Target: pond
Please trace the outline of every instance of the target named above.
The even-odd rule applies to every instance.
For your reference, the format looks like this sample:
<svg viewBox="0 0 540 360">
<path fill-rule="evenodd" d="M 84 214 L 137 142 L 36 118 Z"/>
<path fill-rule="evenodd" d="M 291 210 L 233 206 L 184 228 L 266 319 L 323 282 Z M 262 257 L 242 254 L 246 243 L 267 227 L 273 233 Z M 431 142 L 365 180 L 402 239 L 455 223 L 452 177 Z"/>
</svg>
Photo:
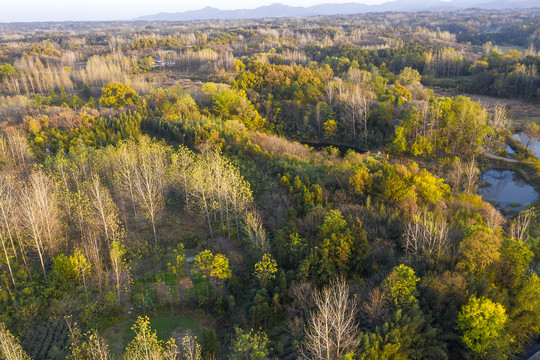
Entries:
<svg viewBox="0 0 540 360">
<path fill-rule="evenodd" d="M 480 181 L 488 185 L 478 189 L 478 194 L 482 196 L 484 200 L 493 203 L 499 210 L 504 209 L 518 211 L 524 210 L 529 205 L 538 199 L 539 195 L 532 186 L 527 183 L 517 172 L 510 170 L 497 170 L 491 169 L 483 172 L 480 176 Z"/>
<path fill-rule="evenodd" d="M 531 138 L 524 133 L 520 133 L 512 135 L 512 137 L 521 142 L 521 143 L 535 154 L 536 158 L 540 159 L 540 140 L 535 138 Z"/>
</svg>

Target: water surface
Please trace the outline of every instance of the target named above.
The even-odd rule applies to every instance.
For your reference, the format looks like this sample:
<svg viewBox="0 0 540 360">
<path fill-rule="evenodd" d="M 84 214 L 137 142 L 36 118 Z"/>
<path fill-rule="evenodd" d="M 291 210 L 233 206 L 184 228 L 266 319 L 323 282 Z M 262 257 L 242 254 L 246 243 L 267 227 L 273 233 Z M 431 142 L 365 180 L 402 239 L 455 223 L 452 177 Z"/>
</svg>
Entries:
<svg viewBox="0 0 540 360">
<path fill-rule="evenodd" d="M 491 202 L 499 209 L 511 209 L 517 211 L 523 210 L 529 205 L 539 199 L 539 195 L 532 186 L 527 183 L 519 174 L 511 170 L 498 170 L 490 169 L 481 173 L 480 180 L 489 185 L 484 187 L 479 188 L 478 193 L 482 196 L 484 200 Z"/>
<path fill-rule="evenodd" d="M 535 138 L 530 138 L 530 137 L 523 133 L 520 133 L 512 135 L 512 137 L 521 142 L 521 143 L 535 154 L 536 158 L 540 159 L 540 140 Z"/>
</svg>

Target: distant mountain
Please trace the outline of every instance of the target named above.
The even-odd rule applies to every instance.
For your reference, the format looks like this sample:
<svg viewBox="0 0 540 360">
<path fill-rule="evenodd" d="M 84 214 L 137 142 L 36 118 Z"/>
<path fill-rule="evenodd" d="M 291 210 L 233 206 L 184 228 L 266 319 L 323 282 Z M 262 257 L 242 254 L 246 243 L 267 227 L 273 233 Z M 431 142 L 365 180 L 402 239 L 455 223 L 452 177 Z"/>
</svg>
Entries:
<svg viewBox="0 0 540 360">
<path fill-rule="evenodd" d="M 452 0 L 448 1 L 436 0 L 396 0 L 377 5 L 369 5 L 357 3 L 332 4 L 328 3 L 307 7 L 295 7 L 277 3 L 252 9 L 222 10 L 211 7 L 191 11 L 172 13 L 163 12 L 153 15 L 142 16 L 135 19 L 142 21 L 176 21 L 222 19 L 276 18 L 281 17 L 297 17 L 325 15 L 358 14 L 372 12 L 401 11 L 411 12 L 424 11 L 448 11 L 469 8 L 498 9 L 509 9 L 514 8 L 519 9 L 540 7 L 540 2 L 536 0 Z"/>
</svg>

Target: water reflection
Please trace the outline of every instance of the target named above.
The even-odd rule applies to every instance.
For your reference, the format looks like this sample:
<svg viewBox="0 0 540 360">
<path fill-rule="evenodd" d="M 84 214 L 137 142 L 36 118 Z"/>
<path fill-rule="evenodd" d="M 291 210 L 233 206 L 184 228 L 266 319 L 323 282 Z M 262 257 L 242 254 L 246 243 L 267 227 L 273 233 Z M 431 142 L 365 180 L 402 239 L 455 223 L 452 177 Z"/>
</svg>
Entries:
<svg viewBox="0 0 540 360">
<path fill-rule="evenodd" d="M 539 139 L 531 138 L 525 134 L 523 133 L 520 133 L 512 135 L 512 137 L 519 141 L 526 147 L 534 153 L 536 157 L 540 159 L 540 141 Z"/>
<path fill-rule="evenodd" d="M 499 208 L 509 208 L 518 211 L 525 209 L 528 205 L 534 202 L 538 199 L 539 195 L 531 185 L 527 184 L 523 178 L 516 172 L 509 170 L 495 170 L 491 169 L 483 172 L 480 177 L 481 182 L 489 184 L 489 186 L 479 188 L 478 193 L 482 196 L 484 200 L 494 203 Z"/>
</svg>

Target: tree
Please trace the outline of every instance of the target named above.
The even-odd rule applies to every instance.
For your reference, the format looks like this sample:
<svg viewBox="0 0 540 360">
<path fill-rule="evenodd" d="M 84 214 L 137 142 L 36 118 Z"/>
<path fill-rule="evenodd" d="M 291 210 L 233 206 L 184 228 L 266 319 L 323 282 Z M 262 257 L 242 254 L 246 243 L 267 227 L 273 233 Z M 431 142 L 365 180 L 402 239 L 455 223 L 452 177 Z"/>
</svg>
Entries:
<svg viewBox="0 0 540 360">
<path fill-rule="evenodd" d="M 118 192 L 127 191 L 129 194 L 133 208 L 133 213 L 136 215 L 135 184 L 137 177 L 137 145 L 131 141 L 127 141 L 121 143 L 116 149 L 113 165 L 115 180 L 115 184 L 119 187 Z"/>
<path fill-rule="evenodd" d="M 422 77 L 418 71 L 419 70 L 413 69 L 410 67 L 405 67 L 398 77 L 398 80 L 402 85 L 407 86 L 411 84 L 416 82 L 418 83 L 420 82 Z"/>
<path fill-rule="evenodd" d="M 71 343 L 70 350 L 70 355 L 66 358 L 73 360 L 112 360 L 113 358 L 106 340 L 94 329 L 83 335 L 76 323 L 71 325 L 68 321 L 70 332 L 69 338 Z"/>
<path fill-rule="evenodd" d="M 143 140 L 138 147 L 138 156 L 137 169 L 135 175 L 135 185 L 136 195 L 135 199 L 145 215 L 151 222 L 155 242 L 157 243 L 156 221 L 156 217 L 163 209 L 165 205 L 165 192 L 167 189 L 168 174 L 169 170 L 167 148 L 163 145 Z"/>
<path fill-rule="evenodd" d="M 417 303 L 417 297 L 419 294 L 417 288 L 417 284 L 420 279 L 416 275 L 413 269 L 403 264 L 401 264 L 393 269 L 389 276 L 385 280 L 383 284 L 383 288 L 394 304 L 399 307 L 409 307 Z"/>
<path fill-rule="evenodd" d="M 368 117 L 369 110 L 373 95 L 371 92 L 355 87 L 349 94 L 347 98 L 347 104 L 349 104 L 351 114 L 351 118 L 353 127 L 353 141 L 357 140 L 356 139 L 356 119 L 358 119 L 358 124 L 364 128 L 364 133 L 365 145 L 367 149 L 368 143 L 368 137 L 367 133 Z"/>
<path fill-rule="evenodd" d="M 483 297 L 478 299 L 473 295 L 469 300 L 462 308 L 457 319 L 457 326 L 462 332 L 461 339 L 472 352 L 475 356 L 489 359 L 493 358 L 489 354 L 494 355 L 512 340 L 505 336 L 504 331 L 508 318 L 505 308 L 500 304 Z"/>
<path fill-rule="evenodd" d="M 86 292 L 86 278 L 89 273 L 91 269 L 91 266 L 84 254 L 80 249 L 76 249 L 72 255 L 70 256 L 70 260 L 78 278 L 82 280 L 85 292 Z"/>
<path fill-rule="evenodd" d="M 247 212 L 244 218 L 244 230 L 249 240 L 249 244 L 255 251 L 258 255 L 267 253 L 270 249 L 270 245 L 268 241 L 265 229 L 264 230 L 262 219 L 258 211 L 253 210 Z"/>
<path fill-rule="evenodd" d="M 16 208 L 15 185 L 13 179 L 5 175 L 0 175 L 0 241 L 5 258 L 13 285 L 15 285 L 15 280 L 11 264 L 11 256 L 17 256 L 17 254 L 14 241 L 17 223 L 16 220 Z M 24 248 L 21 248 L 21 253 L 24 254 Z"/>
<path fill-rule="evenodd" d="M 5 360 L 32 360 L 24 351 L 18 341 L 8 330 L 3 323 L 0 323 L 0 357 Z"/>
<path fill-rule="evenodd" d="M 118 238 L 120 229 L 118 217 L 119 212 L 117 207 L 110 194 L 109 190 L 101 184 L 100 176 L 96 175 L 92 175 L 88 184 L 88 189 L 90 206 L 89 206 L 92 217 L 96 223 L 97 227 L 104 237 L 108 244 Z"/>
<path fill-rule="evenodd" d="M 319 235 L 321 239 L 318 247 L 319 253 L 318 252 L 319 261 L 317 270 L 322 281 L 327 281 L 331 278 L 339 274 L 344 274 L 348 267 L 353 254 L 355 240 L 352 232 L 342 214 L 339 210 L 330 210 L 324 219 L 323 223 L 319 228 Z"/>
<path fill-rule="evenodd" d="M 117 300 L 119 304 L 121 300 L 121 290 L 123 281 L 123 277 L 127 271 L 127 265 L 124 259 L 125 253 L 126 252 L 124 247 L 120 241 L 113 241 L 110 246 L 110 256 L 112 268 L 114 275 L 116 284 L 117 294 Z"/>
<path fill-rule="evenodd" d="M 516 346 L 520 347 L 528 343 L 540 333 L 540 277 L 535 274 L 530 274 L 524 280 L 515 297 L 514 306 L 509 311 L 509 333 L 515 337 Z"/>
<path fill-rule="evenodd" d="M 460 260 L 457 265 L 458 268 L 472 274 L 479 275 L 486 275 L 486 271 L 489 266 L 499 260 L 500 256 L 501 238 L 488 229 L 478 229 L 472 231 L 468 236 L 463 239 L 460 245 Z"/>
<path fill-rule="evenodd" d="M 264 127 L 265 120 L 260 116 L 255 107 L 246 97 L 246 93 L 242 90 L 238 91 L 233 89 L 222 89 L 211 96 L 214 102 L 213 110 L 221 117 L 225 119 L 229 119 L 238 120 L 245 124 L 248 129 L 259 130 Z"/>
<path fill-rule="evenodd" d="M 430 212 L 425 210 L 419 215 L 415 216 L 411 222 L 407 223 L 405 231 L 402 238 L 406 253 L 418 256 L 426 256 L 430 259 L 434 259 L 438 261 L 443 255 L 448 254 L 451 244 L 449 234 L 449 227 L 445 219 Z"/>
<path fill-rule="evenodd" d="M 216 334 L 214 330 L 210 328 L 204 328 L 202 335 L 202 351 L 205 356 L 209 357 L 215 354 L 218 350 L 219 345 L 218 340 Z"/>
<path fill-rule="evenodd" d="M 357 194 L 362 195 L 369 194 L 371 190 L 372 182 L 371 176 L 368 168 L 364 167 L 360 167 L 355 173 L 349 180 L 350 185 L 352 186 L 354 190 Z"/>
<path fill-rule="evenodd" d="M 192 335 L 188 332 L 182 339 L 181 343 L 182 349 L 183 359 L 188 360 L 202 360 L 201 351 L 201 346 L 197 342 L 197 337 Z"/>
<path fill-rule="evenodd" d="M 23 228 L 27 236 L 33 240 L 33 244 L 39 256 L 45 280 L 47 277 L 44 260 L 44 253 L 47 249 L 50 253 L 54 252 L 58 244 L 58 240 L 62 238 L 58 236 L 59 226 L 58 217 L 58 211 L 56 203 L 56 199 L 53 193 L 52 184 L 43 172 L 39 171 L 32 173 L 27 184 L 21 188 L 20 197 L 22 221 Z"/>
<path fill-rule="evenodd" d="M 269 347 L 268 349 L 269 341 L 267 335 L 263 332 L 254 332 L 252 328 L 247 334 L 241 328 L 235 327 L 235 338 L 232 344 L 231 353 L 229 356 L 229 360 L 264 360 L 269 359 Z"/>
<path fill-rule="evenodd" d="M 528 230 L 534 215 L 533 211 L 526 211 L 519 214 L 516 218 L 512 220 L 508 229 L 508 236 L 513 239 L 520 242 L 526 243 L 529 238 Z"/>
<path fill-rule="evenodd" d="M 231 275 L 231 271 L 229 267 L 229 261 L 224 255 L 220 254 L 214 254 L 209 250 L 205 250 L 197 255 L 194 260 L 194 265 L 193 269 L 194 273 L 201 275 L 203 279 L 210 281 L 212 279 L 216 281 L 228 279 Z M 207 289 L 207 296 L 209 296 L 209 282 L 207 282 L 206 291 Z"/>
<path fill-rule="evenodd" d="M 324 137 L 327 139 L 333 139 L 335 136 L 337 132 L 337 123 L 335 120 L 329 119 L 323 125 L 323 129 Z"/>
<path fill-rule="evenodd" d="M 343 277 L 332 280 L 330 284 L 321 290 L 315 291 L 313 298 L 316 310 L 312 312 L 308 321 L 308 325 L 303 343 L 302 342 L 301 354 L 304 359 L 327 360 L 341 359 L 348 351 L 354 351 L 358 344 L 359 329 L 356 320 L 357 306 L 355 300 L 351 298 L 349 288 Z"/>
<path fill-rule="evenodd" d="M 148 317 L 139 317 L 131 329 L 135 332 L 135 337 L 128 346 L 124 355 L 124 360 L 172 360 L 177 359 L 178 353 L 178 349 L 173 339 L 171 339 L 165 344 L 157 339 L 157 333 L 151 329 Z"/>
<path fill-rule="evenodd" d="M 392 100 L 394 104 L 402 105 L 407 103 L 411 101 L 412 100 L 412 96 L 408 90 L 407 89 L 407 88 L 402 85 L 397 81 L 389 88 L 389 93 L 392 98 Z"/>
<path fill-rule="evenodd" d="M 102 88 L 102 95 L 99 101 L 100 105 L 104 107 L 110 107 L 119 108 L 126 105 L 131 104 L 137 104 L 140 99 L 138 94 L 126 84 L 110 82 Z"/>
<path fill-rule="evenodd" d="M 256 278 L 260 280 L 262 287 L 266 287 L 268 280 L 274 279 L 276 277 L 277 269 L 277 262 L 268 254 L 264 254 L 261 261 L 257 262 L 255 265 L 255 269 L 254 274 Z"/>
<path fill-rule="evenodd" d="M 377 96 L 380 97 L 386 92 L 387 88 L 388 79 L 382 76 L 375 76 L 371 83 L 374 91 Z"/>
</svg>

